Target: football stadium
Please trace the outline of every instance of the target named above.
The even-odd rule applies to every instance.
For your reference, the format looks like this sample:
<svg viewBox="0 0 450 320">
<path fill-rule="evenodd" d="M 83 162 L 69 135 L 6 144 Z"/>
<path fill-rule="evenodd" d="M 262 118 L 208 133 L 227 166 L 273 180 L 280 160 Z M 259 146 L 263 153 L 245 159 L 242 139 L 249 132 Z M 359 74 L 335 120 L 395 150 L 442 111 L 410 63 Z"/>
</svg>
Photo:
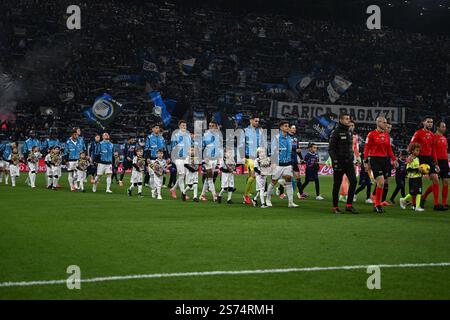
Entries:
<svg viewBox="0 0 450 320">
<path fill-rule="evenodd" d="M 190 300 L 205 300 L 385 300 L 450 299 L 450 212 L 448 208 L 449 157 L 447 128 L 450 105 L 450 0 L 372 1 L 214 1 L 109 1 L 3 0 L 0 5 L 0 300 Z M 273 310 L 254 302 L 235 309 L 226 307 L 208 312 L 237 315 L 270 314 Z M 184 304 L 174 314 L 207 316 L 207 311 L 187 309 Z"/>
</svg>

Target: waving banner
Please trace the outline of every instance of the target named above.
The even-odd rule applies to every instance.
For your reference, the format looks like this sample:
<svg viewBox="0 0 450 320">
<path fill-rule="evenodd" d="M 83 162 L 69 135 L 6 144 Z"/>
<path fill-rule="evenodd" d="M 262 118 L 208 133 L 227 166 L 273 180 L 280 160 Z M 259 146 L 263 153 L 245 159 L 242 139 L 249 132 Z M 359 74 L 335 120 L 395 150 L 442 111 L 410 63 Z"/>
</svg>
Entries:
<svg viewBox="0 0 450 320">
<path fill-rule="evenodd" d="M 330 82 L 327 88 L 327 90 L 329 97 L 330 101 L 333 103 L 339 99 L 341 95 L 345 93 L 347 89 L 351 86 L 351 82 L 339 76 L 335 76 L 335 78 L 331 81 Z"/>
<path fill-rule="evenodd" d="M 108 94 L 104 93 L 96 98 L 92 106 L 83 111 L 83 115 L 88 119 L 96 123 L 104 130 L 107 124 L 111 123 L 120 112 L 122 107 L 122 104 L 115 100 Z"/>
</svg>

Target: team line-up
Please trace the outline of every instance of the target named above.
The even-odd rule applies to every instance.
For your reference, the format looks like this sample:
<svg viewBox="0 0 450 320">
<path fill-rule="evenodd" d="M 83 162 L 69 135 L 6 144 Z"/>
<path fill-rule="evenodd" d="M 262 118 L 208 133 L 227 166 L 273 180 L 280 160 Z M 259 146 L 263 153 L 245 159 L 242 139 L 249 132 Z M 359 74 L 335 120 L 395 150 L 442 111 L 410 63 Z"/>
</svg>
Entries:
<svg viewBox="0 0 450 320">
<path fill-rule="evenodd" d="M 128 196 L 132 196 L 133 190 L 137 187 L 138 196 L 143 197 L 143 185 L 149 185 L 152 198 L 162 199 L 161 190 L 165 185 L 165 173 L 170 172 L 171 197 L 177 198 L 177 188 L 181 193 L 181 200 L 189 200 L 188 192 L 192 191 L 193 201 L 207 201 L 206 194 L 211 191 L 213 201 L 222 202 L 223 193 L 227 192 L 227 203 L 232 203 L 232 195 L 235 190 L 234 177 L 237 165 L 234 147 L 226 147 L 223 152 L 218 146 L 218 124 L 212 121 L 201 139 L 188 131 L 186 121 L 181 120 L 171 139 L 172 154 L 168 154 L 160 126 L 156 123 L 144 143 L 137 143 L 134 137 L 129 137 L 125 144 L 122 156 L 114 148 L 108 133 L 97 135 L 87 150 L 80 128 L 74 128 L 62 151 L 59 141 L 51 136 L 41 143 L 32 131 L 24 144 L 21 155 L 15 142 L 10 142 L 0 145 L 2 155 L 0 181 L 4 178 L 7 184 L 10 176 L 12 187 L 16 185 L 20 162 L 26 163 L 28 170 L 27 183 L 35 189 L 39 160 L 43 157 L 46 165 L 47 188 L 56 189 L 59 185 L 62 164 L 66 164 L 69 185 L 72 191 L 85 191 L 86 176 L 91 175 L 92 192 L 96 192 L 101 176 L 106 176 L 106 193 L 112 193 L 111 188 L 113 176 L 122 187 L 125 172 L 131 169 L 130 185 L 127 189 Z M 434 203 L 433 209 L 440 211 L 448 210 L 448 146 L 445 122 L 439 121 L 433 134 L 433 119 L 426 117 L 412 138 L 407 150 L 402 150 L 397 158 L 392 151 L 390 132 L 392 125 L 383 117 L 376 118 L 376 129 L 368 133 L 362 154 L 360 152 L 354 123 L 348 114 L 341 114 L 337 125 L 330 135 L 328 164 L 333 170 L 332 213 L 343 213 L 338 204 L 339 200 L 346 202 L 345 212 L 359 213 L 353 204 L 357 194 L 366 188 L 366 203 L 373 203 L 375 213 L 385 212 L 383 207 L 395 204 L 395 197 L 401 192 L 399 203 L 404 210 L 409 204 L 416 211 L 423 211 L 426 199 L 432 192 Z M 316 200 L 324 200 L 321 194 L 318 176 L 319 168 L 319 158 L 315 143 L 308 144 L 308 152 L 303 158 L 295 125 L 290 125 L 288 121 L 281 121 L 278 125 L 279 133 L 272 139 L 271 148 L 267 148 L 267 141 L 259 124 L 259 118 L 254 116 L 245 130 L 244 143 L 246 169 L 248 174 L 243 197 L 244 204 L 266 208 L 272 206 L 272 195 L 275 191 L 282 198 L 286 197 L 290 208 L 299 207 L 294 202 L 294 190 L 298 188 L 297 198 L 302 199 L 309 197 L 304 191 L 309 182 L 315 182 Z M 395 168 L 396 189 L 387 201 L 388 189 L 392 168 Z M 432 183 L 422 195 L 422 176 L 429 177 Z M 199 166 L 203 176 L 203 186 L 199 198 L 198 194 Z M 305 165 L 305 181 L 301 183 L 299 165 Z M 220 172 L 221 187 L 218 193 L 215 188 L 215 179 Z M 360 183 L 357 189 L 356 166 L 361 166 Z M 439 203 L 440 179 L 442 183 L 442 204 Z M 116 175 L 120 163 L 123 169 L 119 179 Z M 201 160 L 198 154 L 203 148 L 206 158 Z M 404 190 L 408 177 L 409 193 Z M 252 195 L 255 182 L 257 192 Z M 376 186 L 371 194 L 372 182 Z"/>
</svg>

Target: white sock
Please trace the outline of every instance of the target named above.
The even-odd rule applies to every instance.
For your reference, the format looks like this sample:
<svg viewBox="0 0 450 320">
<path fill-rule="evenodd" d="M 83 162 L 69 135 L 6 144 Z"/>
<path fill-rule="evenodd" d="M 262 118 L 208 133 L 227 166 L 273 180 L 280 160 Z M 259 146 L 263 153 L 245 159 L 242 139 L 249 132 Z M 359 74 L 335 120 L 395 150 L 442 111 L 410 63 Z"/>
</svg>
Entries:
<svg viewBox="0 0 450 320">
<path fill-rule="evenodd" d="M 5 183 L 8 184 L 9 176 L 10 176 L 8 170 L 5 174 Z"/>
<path fill-rule="evenodd" d="M 31 187 L 35 187 L 36 173 L 30 173 L 29 175 L 30 179 Z"/>
<path fill-rule="evenodd" d="M 193 186 L 193 197 L 196 198 L 198 197 L 198 187 L 197 183 L 194 183 Z"/>
<path fill-rule="evenodd" d="M 149 178 L 149 186 L 153 191 L 155 188 L 155 181 L 154 176 L 152 173 Z"/>
<path fill-rule="evenodd" d="M 53 186 L 56 187 L 58 185 L 59 177 L 55 176 L 53 176 Z"/>
<path fill-rule="evenodd" d="M 230 201 L 232 197 L 233 192 L 232 191 L 228 191 L 228 196 L 227 201 Z M 231 187 L 230 190 L 232 190 Z"/>
<path fill-rule="evenodd" d="M 220 198 L 223 194 L 225 190 L 226 189 L 222 188 L 219 193 Z"/>
<path fill-rule="evenodd" d="M 99 180 L 101 176 L 96 175 L 94 181 L 94 185 L 97 185 Z"/>
<path fill-rule="evenodd" d="M 267 198 L 266 196 L 267 200 L 269 200 L 270 202 L 271 198 L 273 192 L 274 186 L 271 182 L 268 186 L 267 194 Z"/>
<path fill-rule="evenodd" d="M 3 180 L 4 173 L 2 170 L 0 173 L 0 182 L 4 181 Z"/>
<path fill-rule="evenodd" d="M 288 200 L 288 204 L 292 204 L 293 202 L 293 187 L 291 182 L 285 182 L 285 185 L 284 185 Z"/>
<path fill-rule="evenodd" d="M 16 183 L 16 177 L 15 176 L 11 176 L 11 182 L 13 187 L 15 187 Z"/>
<path fill-rule="evenodd" d="M 73 172 L 68 172 L 68 181 L 71 188 L 72 188 L 74 187 L 73 182 Z"/>
<path fill-rule="evenodd" d="M 132 183 L 128 189 L 131 190 L 134 188 L 134 184 Z"/>
<path fill-rule="evenodd" d="M 110 188 L 112 180 L 111 175 L 108 175 L 106 180 L 107 184 L 107 190 L 110 190 Z"/>
<path fill-rule="evenodd" d="M 265 202 L 264 191 L 258 191 L 260 199 L 261 205 L 265 204 Z"/>
<path fill-rule="evenodd" d="M 157 196 L 161 196 L 161 187 L 157 187 L 157 191 L 156 189 L 157 193 Z"/>
<path fill-rule="evenodd" d="M 181 192 L 184 193 L 185 193 L 184 177 L 184 175 L 180 176 L 179 175 L 178 181 L 178 185 L 180 189 Z"/>
<path fill-rule="evenodd" d="M 213 178 L 208 178 L 208 182 L 210 191 L 212 192 L 213 196 L 216 196 L 215 186 L 214 183 Z"/>
<path fill-rule="evenodd" d="M 79 188 L 82 190 L 84 190 L 84 179 L 77 182 L 79 182 Z"/>
<path fill-rule="evenodd" d="M 51 176 L 47 176 L 47 186 L 48 186 L 52 185 L 53 179 L 53 177 Z"/>
<path fill-rule="evenodd" d="M 142 193 L 142 185 L 140 185 L 142 184 L 138 185 L 138 193 Z"/>
<path fill-rule="evenodd" d="M 206 195 L 208 184 L 207 180 L 206 179 L 203 185 L 202 190 L 202 191 L 201 195 L 204 196 Z"/>
</svg>

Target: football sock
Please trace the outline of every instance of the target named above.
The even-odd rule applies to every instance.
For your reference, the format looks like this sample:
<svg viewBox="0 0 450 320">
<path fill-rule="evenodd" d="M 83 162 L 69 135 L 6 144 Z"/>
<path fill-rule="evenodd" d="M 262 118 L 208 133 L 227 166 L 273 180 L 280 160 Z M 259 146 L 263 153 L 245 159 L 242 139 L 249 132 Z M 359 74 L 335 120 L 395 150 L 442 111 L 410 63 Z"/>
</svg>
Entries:
<svg viewBox="0 0 450 320">
<path fill-rule="evenodd" d="M 274 185 L 271 183 L 269 183 L 267 191 L 267 196 L 266 196 L 269 201 L 271 200 L 271 198 L 273 191 Z"/>
<path fill-rule="evenodd" d="M 74 183 L 73 176 L 73 172 L 69 171 L 68 174 L 68 181 L 71 188 L 73 188 L 73 183 L 74 185 L 73 181 Z"/>
<path fill-rule="evenodd" d="M 285 188 L 288 200 L 288 203 L 289 205 L 293 203 L 293 188 L 292 183 L 288 182 L 285 183 Z"/>
<path fill-rule="evenodd" d="M 255 180 L 255 178 L 251 176 L 249 178 L 248 176 L 247 182 L 245 188 L 245 190 L 244 195 L 249 195 L 252 188 L 253 183 Z"/>
<path fill-rule="evenodd" d="M 110 190 L 110 188 L 112 180 L 111 175 L 108 175 L 106 179 L 107 185 L 107 189 L 105 190 Z"/>
<path fill-rule="evenodd" d="M 380 206 L 381 204 L 381 200 L 383 192 L 383 188 L 377 186 L 376 189 L 376 195 L 375 202 L 375 206 Z"/>
<path fill-rule="evenodd" d="M 216 195 L 215 187 L 214 183 L 213 178 L 208 178 L 208 180 L 209 188 L 215 198 Z"/>
<path fill-rule="evenodd" d="M 233 190 L 233 188 L 229 188 L 227 201 L 230 201 L 232 197 L 233 192 L 230 190 Z"/>
<path fill-rule="evenodd" d="M 193 185 L 193 196 L 194 198 L 198 198 L 198 185 L 199 184 L 195 183 Z"/>
<path fill-rule="evenodd" d="M 412 199 L 412 196 L 413 195 L 410 194 L 406 195 L 403 199 L 405 200 L 403 201 L 408 201 Z"/>
<path fill-rule="evenodd" d="M 420 207 L 421 195 L 422 194 L 418 194 L 417 196 L 416 194 L 416 203 L 415 207 L 417 208 Z"/>
</svg>

